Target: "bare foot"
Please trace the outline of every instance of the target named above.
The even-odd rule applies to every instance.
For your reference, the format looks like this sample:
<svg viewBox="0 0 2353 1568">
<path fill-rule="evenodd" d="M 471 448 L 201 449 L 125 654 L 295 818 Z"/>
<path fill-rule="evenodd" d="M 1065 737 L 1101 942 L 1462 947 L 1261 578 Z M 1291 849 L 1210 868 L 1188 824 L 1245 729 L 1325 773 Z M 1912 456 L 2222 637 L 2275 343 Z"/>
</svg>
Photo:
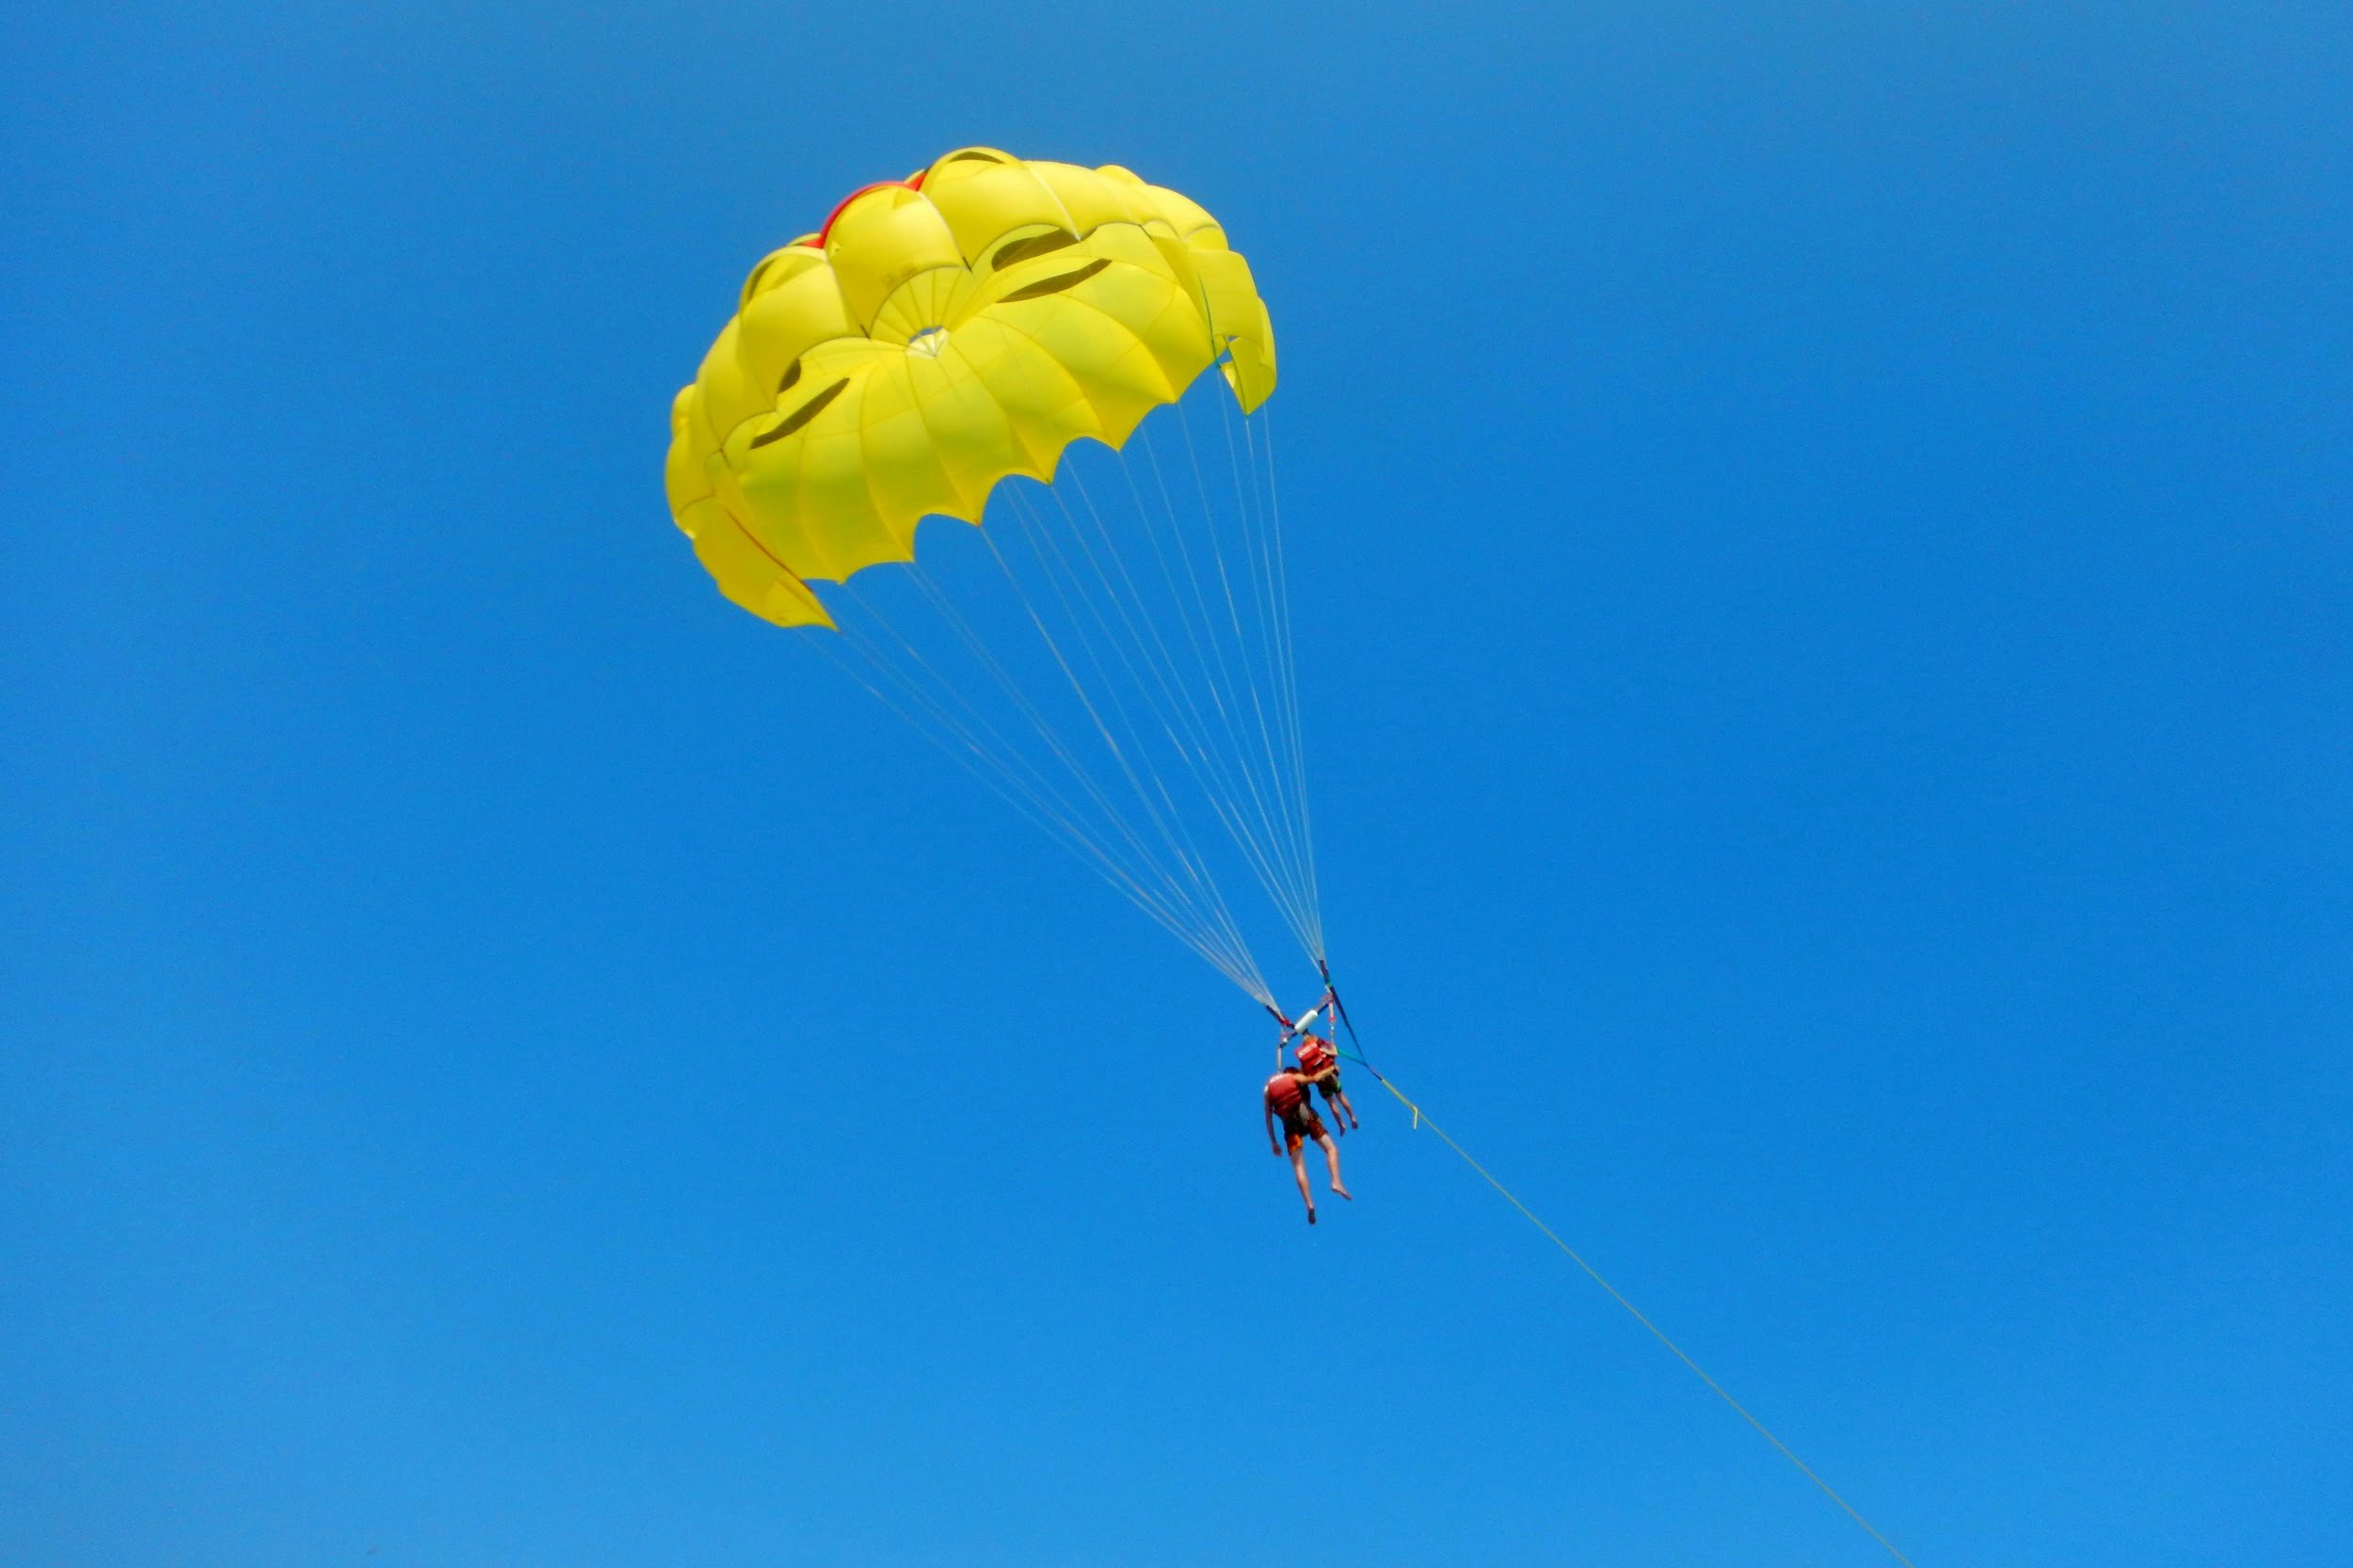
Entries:
<svg viewBox="0 0 2353 1568">
<path fill-rule="evenodd" d="M 1331 1190 L 1345 1200 L 1353 1201 L 1353 1194 L 1343 1186 L 1334 1182 Z"/>
</svg>

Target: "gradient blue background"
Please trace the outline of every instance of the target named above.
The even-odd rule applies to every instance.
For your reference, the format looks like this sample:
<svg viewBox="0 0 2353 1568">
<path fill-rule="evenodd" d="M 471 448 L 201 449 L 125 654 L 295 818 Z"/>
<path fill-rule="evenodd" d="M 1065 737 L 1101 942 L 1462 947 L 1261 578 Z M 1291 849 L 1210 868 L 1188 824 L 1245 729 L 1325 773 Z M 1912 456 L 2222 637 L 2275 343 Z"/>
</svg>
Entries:
<svg viewBox="0 0 2353 1568">
<path fill-rule="evenodd" d="M 859 184 L 969 142 L 1135 168 L 1211 205 L 1254 262 L 1282 334 L 1282 435 L 1332 949 L 1375 1056 L 1927 1568 L 2030 1563 L 2339 1565 L 2353 1557 L 2351 1135 L 2353 24 L 2341 5 L 1656 5 L 1591 8 L 712 7 L 584 12 L 409 6 L 11 8 L 0 23 L 0 1563 L 45 1568 L 1252 1564 L 1870 1564 L 1880 1551 L 1369 1082 L 1347 1154 L 1359 1202 L 1310 1233 L 1256 1125 L 1267 1040 L 1255 1010 L 817 660 L 717 599 L 668 523 L 658 485 L 667 410 L 755 259 Z"/>
</svg>

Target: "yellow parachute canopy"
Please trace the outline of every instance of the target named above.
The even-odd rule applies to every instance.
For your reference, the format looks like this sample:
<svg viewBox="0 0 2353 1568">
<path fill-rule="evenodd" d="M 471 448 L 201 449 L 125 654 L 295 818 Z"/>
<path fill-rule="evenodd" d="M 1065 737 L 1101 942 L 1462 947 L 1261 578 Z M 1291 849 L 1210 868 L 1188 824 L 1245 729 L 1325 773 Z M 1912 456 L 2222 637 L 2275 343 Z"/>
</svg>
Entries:
<svg viewBox="0 0 2353 1568">
<path fill-rule="evenodd" d="M 854 192 L 820 230 L 771 253 L 750 272 L 736 312 L 674 404 L 665 481 L 672 516 L 727 597 L 780 626 L 834 624 L 807 583 L 841 580 L 872 564 L 912 560 L 917 523 L 931 514 L 979 523 L 992 487 L 1009 474 L 1050 481 L 1065 446 L 1083 436 L 1119 448 L 1148 411 L 1177 400 L 1201 372 L 1216 362 L 1245 414 L 1270 395 L 1275 377 L 1272 325 L 1245 263 L 1202 207 L 1116 165 L 1092 169 L 972 147 L 950 152 L 915 176 Z"/>
</svg>

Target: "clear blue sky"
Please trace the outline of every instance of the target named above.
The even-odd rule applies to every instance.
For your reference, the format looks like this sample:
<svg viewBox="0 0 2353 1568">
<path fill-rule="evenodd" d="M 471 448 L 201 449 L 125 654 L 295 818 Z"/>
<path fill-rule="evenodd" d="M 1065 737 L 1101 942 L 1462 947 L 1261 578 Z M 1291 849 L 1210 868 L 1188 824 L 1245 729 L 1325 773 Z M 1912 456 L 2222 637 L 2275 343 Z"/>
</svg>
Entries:
<svg viewBox="0 0 2353 1568">
<path fill-rule="evenodd" d="M 36 1568 L 1359 1564 L 1855 1564 L 1879 1551 L 1430 1138 L 1360 1087 L 1352 1208 L 1310 1232 L 1256 1123 L 1267 1033 L 1246 1002 L 788 638 L 721 602 L 668 522 L 658 481 L 668 411 L 754 260 L 858 185 L 968 142 L 1143 170 L 1224 217 L 1273 303 L 1326 921 L 1374 1055 L 1927 1568 L 2345 1563 L 2353 1454 L 2353 24 L 2341 6 L 1630 5 L 1606 8 L 697 7 L 655 8 L 14 7 L 0 98 L 0 1563 Z"/>
</svg>

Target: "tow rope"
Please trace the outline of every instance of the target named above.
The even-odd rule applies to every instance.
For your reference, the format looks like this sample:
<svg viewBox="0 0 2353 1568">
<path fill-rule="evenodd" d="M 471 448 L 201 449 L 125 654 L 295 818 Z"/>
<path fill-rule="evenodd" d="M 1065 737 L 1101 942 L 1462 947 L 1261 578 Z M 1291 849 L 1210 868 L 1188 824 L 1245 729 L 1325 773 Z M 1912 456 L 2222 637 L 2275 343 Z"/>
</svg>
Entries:
<svg viewBox="0 0 2353 1568">
<path fill-rule="evenodd" d="M 1514 1208 L 1519 1213 L 1773 1448 L 1905 1568 L 1915 1568 L 1911 1560 L 1797 1454 L 1527 1205 L 1425 1112 L 1420 1106 L 1369 1063 L 1362 1054 L 1362 1045 L 1325 969 L 1325 999 L 1348 1032 L 1353 1051 L 1335 1047 L 1336 1053 L 1363 1067 L 1409 1112 L 1414 1128 L 1427 1128 L 1467 1166 Z M 1283 1019 L 1287 1032 L 1294 1027 Z"/>
</svg>

